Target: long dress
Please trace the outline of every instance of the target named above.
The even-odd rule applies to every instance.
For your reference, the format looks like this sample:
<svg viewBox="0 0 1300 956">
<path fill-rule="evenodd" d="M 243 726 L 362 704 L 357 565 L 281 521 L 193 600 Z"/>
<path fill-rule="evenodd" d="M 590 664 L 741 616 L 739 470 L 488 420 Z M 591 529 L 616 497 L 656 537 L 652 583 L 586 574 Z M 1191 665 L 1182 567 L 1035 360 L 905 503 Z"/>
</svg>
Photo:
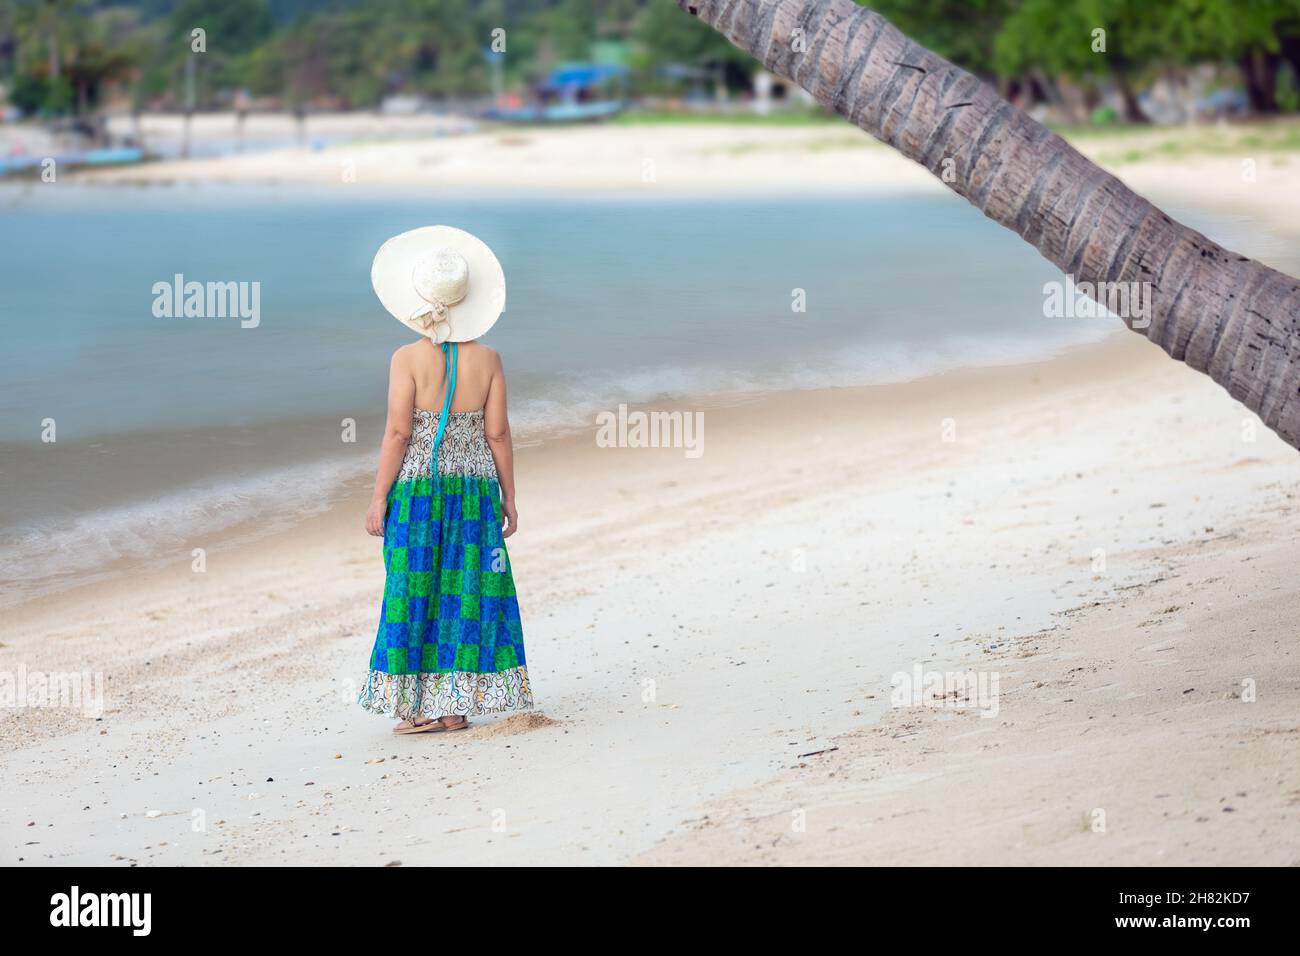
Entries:
<svg viewBox="0 0 1300 956">
<path fill-rule="evenodd" d="M 368 677 L 357 701 L 367 710 L 408 721 L 414 717 L 471 716 L 532 708 L 534 702 L 528 679 L 520 615 L 510 564 L 501 530 L 502 513 L 496 468 L 485 438 L 483 411 L 450 413 L 455 386 L 456 347 L 443 344 L 449 386 L 441 414 L 415 407 L 412 433 L 399 474 L 388 494 L 383 545 L 386 583 Z"/>
</svg>

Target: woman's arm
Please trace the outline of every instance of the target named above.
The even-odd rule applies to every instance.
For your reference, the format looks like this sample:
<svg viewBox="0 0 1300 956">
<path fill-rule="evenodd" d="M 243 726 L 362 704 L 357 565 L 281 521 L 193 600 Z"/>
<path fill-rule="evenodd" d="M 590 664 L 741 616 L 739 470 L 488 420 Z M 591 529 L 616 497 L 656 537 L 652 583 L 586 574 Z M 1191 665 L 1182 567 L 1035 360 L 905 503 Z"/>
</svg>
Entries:
<svg viewBox="0 0 1300 956">
<path fill-rule="evenodd" d="M 485 406 L 484 419 L 485 434 L 495 464 L 502 495 L 502 510 L 506 519 L 503 529 L 503 537 L 510 537 L 518 528 L 518 516 L 515 501 L 512 438 L 508 420 L 505 375 L 499 354 L 493 352 L 494 365 Z"/>
<path fill-rule="evenodd" d="M 403 352 L 400 348 L 394 353 L 390 366 L 387 420 L 379 457 L 373 496 L 365 518 L 365 527 L 368 533 L 375 536 L 382 536 L 386 517 L 387 495 L 400 470 L 412 430 L 412 420 L 415 392 L 415 382 L 407 366 Z"/>
</svg>

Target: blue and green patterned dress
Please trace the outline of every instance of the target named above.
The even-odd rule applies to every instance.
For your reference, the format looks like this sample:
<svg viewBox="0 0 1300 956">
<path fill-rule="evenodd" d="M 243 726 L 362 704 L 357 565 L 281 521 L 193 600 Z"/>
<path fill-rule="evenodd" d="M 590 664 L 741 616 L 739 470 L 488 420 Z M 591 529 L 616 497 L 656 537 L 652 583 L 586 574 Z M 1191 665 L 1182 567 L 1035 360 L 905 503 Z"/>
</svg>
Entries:
<svg viewBox="0 0 1300 956">
<path fill-rule="evenodd" d="M 494 463 L 484 435 L 483 412 L 450 413 L 455 384 L 456 347 L 444 344 L 449 386 L 441 414 L 415 408 L 412 433 L 398 477 L 389 492 L 383 544 L 386 584 L 369 674 L 358 701 L 366 710 L 407 720 L 417 717 L 470 716 L 532 708 L 534 702 L 528 679 L 518 602 L 501 528 L 500 490 Z"/>
</svg>

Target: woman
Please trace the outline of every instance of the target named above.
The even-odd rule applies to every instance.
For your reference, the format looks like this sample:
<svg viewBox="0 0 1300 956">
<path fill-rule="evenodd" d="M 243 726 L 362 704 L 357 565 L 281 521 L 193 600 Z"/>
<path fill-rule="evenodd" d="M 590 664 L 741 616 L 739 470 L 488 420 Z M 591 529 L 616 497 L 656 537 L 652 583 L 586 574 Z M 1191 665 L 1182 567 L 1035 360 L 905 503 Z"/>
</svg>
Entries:
<svg viewBox="0 0 1300 956">
<path fill-rule="evenodd" d="M 383 537 L 386 584 L 369 675 L 358 702 L 370 711 L 399 718 L 393 733 L 404 734 L 464 729 L 470 716 L 532 708 L 517 600 L 504 540 L 517 530 L 511 437 L 507 416 L 505 376 L 497 352 L 475 341 L 495 323 L 505 305 L 504 275 L 493 253 L 478 238 L 447 226 L 431 226 L 401 234 L 382 245 L 372 265 L 372 285 L 386 309 L 424 337 L 397 350 L 391 361 L 387 418 L 372 501 L 364 522 L 368 533 Z"/>
</svg>

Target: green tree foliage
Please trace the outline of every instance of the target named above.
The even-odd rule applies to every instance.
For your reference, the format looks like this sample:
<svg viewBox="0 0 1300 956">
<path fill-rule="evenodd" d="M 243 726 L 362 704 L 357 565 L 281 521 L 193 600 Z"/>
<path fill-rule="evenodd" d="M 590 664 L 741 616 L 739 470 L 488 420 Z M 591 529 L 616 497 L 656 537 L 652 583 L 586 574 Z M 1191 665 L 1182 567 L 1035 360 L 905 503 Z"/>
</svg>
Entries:
<svg viewBox="0 0 1300 956">
<path fill-rule="evenodd" d="M 902 31 L 923 45 L 978 75 L 987 77 L 996 73 L 994 43 L 1003 22 L 1016 5 L 1015 0 L 877 0 L 864 4 L 881 13 Z"/>
<path fill-rule="evenodd" d="M 268 37 L 274 28 L 268 0 L 181 0 L 173 10 L 170 19 L 173 33 L 187 44 L 192 31 L 200 28 L 206 31 L 208 52 L 232 56 L 248 52 Z"/>
<path fill-rule="evenodd" d="M 995 61 L 1001 70 L 1014 75 L 1038 68 L 1049 74 L 1064 74 L 1083 81 L 1109 77 L 1117 84 L 1125 105 L 1125 117 L 1132 122 L 1145 120 L 1137 101 L 1137 86 L 1160 66 L 1182 57 L 1175 43 L 1171 43 L 1170 13 L 1174 0 L 1167 7 L 1144 0 L 1024 0 L 1005 21 L 995 43 Z"/>
<path fill-rule="evenodd" d="M 517 90 L 565 61 L 586 59 L 612 41 L 631 53 L 639 89 L 655 89 L 660 64 L 690 66 L 736 90 L 746 88 L 757 64 L 668 0 L 0 0 L 0 72 L 13 102 L 26 111 L 52 113 L 94 108 L 109 87 L 125 88 L 136 103 L 181 104 L 189 60 L 199 108 L 224 107 L 241 88 L 299 107 L 313 103 L 366 109 L 395 93 L 453 97 L 483 95 L 496 83 Z M 1255 110 L 1267 112 L 1294 104 L 1300 68 L 1300 0 L 863 0 L 921 43 L 1010 90 L 1030 87 L 1049 96 L 1059 77 L 1068 77 L 1086 88 L 1119 87 L 1129 119 L 1141 119 L 1137 92 L 1165 71 L 1207 61 L 1237 67 Z M 206 30 L 207 53 L 190 53 L 191 30 Z M 503 31 L 506 53 L 487 62 L 494 31 Z M 1105 30 L 1105 51 L 1094 50 L 1094 30 Z"/>
<path fill-rule="evenodd" d="M 1274 112 L 1278 110 L 1279 69 L 1283 63 L 1289 64 L 1292 78 L 1300 74 L 1300 0 L 1179 0 L 1179 15 L 1176 32 L 1185 61 L 1213 60 L 1238 64 L 1252 107 L 1259 112 Z"/>
<path fill-rule="evenodd" d="M 747 85 L 747 78 L 755 66 L 754 61 L 715 31 L 691 17 L 681 15 L 675 4 L 651 2 L 639 15 L 634 36 L 640 48 L 639 65 L 647 69 L 660 64 L 676 64 L 719 71 L 729 86 Z"/>
<path fill-rule="evenodd" d="M 126 82 L 135 72 L 135 64 L 139 54 L 138 35 L 139 20 L 134 11 L 122 8 L 101 8 L 72 0 L 21 0 L 8 6 L 15 32 L 11 100 L 26 112 L 58 113 L 91 111 L 98 105 L 107 84 Z"/>
<path fill-rule="evenodd" d="M 1274 89 L 1278 63 L 1284 49 L 1293 49 L 1300 64 L 1300 0 L 1166 0 L 1160 4 L 1145 0 L 1021 0 L 1004 21 L 994 43 L 994 63 L 999 72 L 1017 76 L 1037 69 L 1048 75 L 1064 75 L 1083 81 L 1113 78 L 1123 95 L 1129 119 L 1141 119 L 1135 89 L 1165 68 L 1202 62 L 1238 63 L 1255 109 L 1274 109 Z M 1094 30 L 1105 30 L 1105 52 L 1094 51 Z"/>
</svg>

